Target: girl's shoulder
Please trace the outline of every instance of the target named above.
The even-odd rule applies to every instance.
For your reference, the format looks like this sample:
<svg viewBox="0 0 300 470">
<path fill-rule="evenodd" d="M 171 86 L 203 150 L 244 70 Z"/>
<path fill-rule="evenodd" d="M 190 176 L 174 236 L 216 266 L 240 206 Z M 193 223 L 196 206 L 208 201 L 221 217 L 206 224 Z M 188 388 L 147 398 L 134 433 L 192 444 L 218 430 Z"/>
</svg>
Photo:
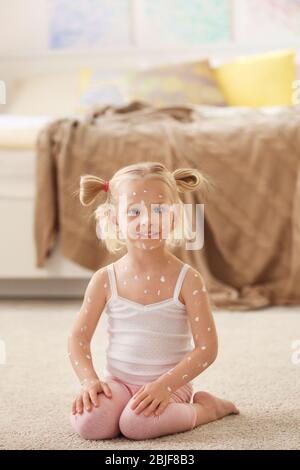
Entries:
<svg viewBox="0 0 300 470">
<path fill-rule="evenodd" d="M 107 271 L 108 265 L 106 266 L 101 267 L 96 271 L 94 272 L 93 276 L 95 277 L 99 277 L 107 275 Z"/>
<path fill-rule="evenodd" d="M 183 281 L 182 287 L 183 293 L 185 290 L 187 294 L 192 287 L 199 286 L 204 286 L 205 283 L 204 278 L 200 272 L 200 271 L 195 268 L 189 264 L 185 263 L 187 266 L 186 272 Z"/>
<path fill-rule="evenodd" d="M 200 272 L 188 263 L 186 262 L 184 262 L 178 258 L 177 259 L 178 263 L 182 269 L 184 265 L 186 265 L 185 276 L 183 277 L 187 278 L 191 278 L 193 277 L 201 279 L 199 280 L 203 279 L 203 277 Z"/>
<path fill-rule="evenodd" d="M 100 287 L 101 286 L 107 287 L 107 286 L 109 283 L 109 277 L 108 273 L 107 266 L 105 266 L 98 269 L 98 270 L 94 272 L 90 279 L 90 283 L 96 284 Z"/>
</svg>

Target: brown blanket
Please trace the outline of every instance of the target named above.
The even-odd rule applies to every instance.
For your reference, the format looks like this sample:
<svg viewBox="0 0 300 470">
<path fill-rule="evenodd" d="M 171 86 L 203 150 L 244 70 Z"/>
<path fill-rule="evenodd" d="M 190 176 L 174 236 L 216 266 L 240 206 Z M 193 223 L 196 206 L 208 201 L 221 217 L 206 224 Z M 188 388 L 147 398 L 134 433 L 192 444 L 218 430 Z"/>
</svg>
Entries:
<svg viewBox="0 0 300 470">
<path fill-rule="evenodd" d="M 161 161 L 171 170 L 181 167 L 198 168 L 209 176 L 214 185 L 205 201 L 201 200 L 199 192 L 182 194 L 184 203 L 205 203 L 205 221 L 204 248 L 196 251 L 178 248 L 173 253 L 200 271 L 206 280 L 213 306 L 231 309 L 254 309 L 271 305 L 300 304 L 300 107 L 280 108 L 271 113 L 262 110 L 238 109 L 217 110 L 213 112 L 201 107 L 173 107 L 156 109 L 143 103 L 131 103 L 128 107 L 118 108 L 109 106 L 95 109 L 83 119 L 71 118 L 60 119 L 49 124 L 40 132 L 37 143 L 36 194 L 35 217 L 36 267 L 42 267 L 50 254 L 59 233 L 61 250 L 64 256 L 89 269 L 95 270 L 119 258 L 108 253 L 96 235 L 92 212 L 102 200 L 102 195 L 91 207 L 82 207 L 75 192 L 78 188 L 80 176 L 88 172 L 109 180 L 120 167 L 139 161 Z"/>
</svg>

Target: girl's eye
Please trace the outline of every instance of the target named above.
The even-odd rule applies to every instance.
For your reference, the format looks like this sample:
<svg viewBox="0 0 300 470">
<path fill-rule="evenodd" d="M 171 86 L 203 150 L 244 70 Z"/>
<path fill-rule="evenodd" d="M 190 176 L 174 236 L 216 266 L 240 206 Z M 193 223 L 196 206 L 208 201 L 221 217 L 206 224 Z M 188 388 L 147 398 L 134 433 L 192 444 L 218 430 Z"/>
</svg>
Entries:
<svg viewBox="0 0 300 470">
<path fill-rule="evenodd" d="M 132 208 L 128 210 L 128 215 L 131 216 L 136 216 L 140 214 L 140 210 L 137 208 Z M 153 208 L 153 211 L 157 213 L 161 213 L 165 211 L 165 208 L 161 206 L 157 206 Z"/>
<path fill-rule="evenodd" d="M 140 209 L 134 208 L 133 209 L 129 209 L 128 214 L 130 216 L 134 216 L 138 215 L 140 211 L 138 210 Z"/>
<path fill-rule="evenodd" d="M 159 207 L 155 207 L 153 210 L 157 213 L 161 213 L 165 211 L 165 209 L 161 206 L 157 206 Z"/>
</svg>

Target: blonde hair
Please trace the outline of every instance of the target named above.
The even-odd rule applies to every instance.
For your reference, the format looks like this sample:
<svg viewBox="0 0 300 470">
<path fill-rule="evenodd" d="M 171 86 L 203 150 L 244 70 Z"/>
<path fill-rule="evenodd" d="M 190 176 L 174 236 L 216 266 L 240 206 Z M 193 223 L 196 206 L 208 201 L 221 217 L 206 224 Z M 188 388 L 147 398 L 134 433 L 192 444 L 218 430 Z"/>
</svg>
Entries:
<svg viewBox="0 0 300 470">
<path fill-rule="evenodd" d="M 109 181 L 109 186 L 106 201 L 98 206 L 94 213 L 97 223 L 100 223 L 102 233 L 106 232 L 106 236 L 102 239 L 108 251 L 112 253 L 116 253 L 126 245 L 126 240 L 122 240 L 115 232 L 112 226 L 111 221 L 109 216 L 111 207 L 116 205 L 119 185 L 125 181 L 144 178 L 153 178 L 158 179 L 168 185 L 172 195 L 173 203 L 180 204 L 181 210 L 183 207 L 183 202 L 178 194 L 193 191 L 202 190 L 203 197 L 211 183 L 207 177 L 196 169 L 186 168 L 181 168 L 171 172 L 161 162 L 143 162 L 123 167 L 117 171 Z M 85 175 L 80 177 L 80 183 L 79 196 L 81 204 L 85 206 L 92 204 L 100 193 L 107 189 L 107 181 L 97 176 L 91 175 Z M 166 240 L 167 245 L 171 248 L 182 244 L 182 240 L 174 239 L 172 231 L 170 239 Z"/>
</svg>

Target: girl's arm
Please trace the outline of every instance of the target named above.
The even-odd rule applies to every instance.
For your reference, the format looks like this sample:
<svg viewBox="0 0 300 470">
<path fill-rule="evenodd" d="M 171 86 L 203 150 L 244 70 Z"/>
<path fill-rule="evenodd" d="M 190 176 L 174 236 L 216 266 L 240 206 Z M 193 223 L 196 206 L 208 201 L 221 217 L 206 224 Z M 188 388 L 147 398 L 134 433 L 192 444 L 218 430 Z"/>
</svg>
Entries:
<svg viewBox="0 0 300 470">
<path fill-rule="evenodd" d="M 210 306 L 209 299 L 203 278 L 195 269 L 189 268 L 182 287 L 182 293 L 190 323 L 195 347 L 191 352 L 187 353 L 181 361 L 172 369 L 160 377 L 157 381 L 165 386 L 169 392 L 172 392 L 190 381 L 204 371 L 209 365 L 213 363 L 217 356 L 218 346 L 218 341 L 215 324 Z"/>
<path fill-rule="evenodd" d="M 98 322 L 107 300 L 108 282 L 107 271 L 103 268 L 93 274 L 86 289 L 83 302 L 71 330 L 68 340 L 68 353 L 74 370 L 82 386 L 88 386 L 99 380 L 93 365 L 90 347 L 92 337 L 96 328 Z"/>
</svg>

